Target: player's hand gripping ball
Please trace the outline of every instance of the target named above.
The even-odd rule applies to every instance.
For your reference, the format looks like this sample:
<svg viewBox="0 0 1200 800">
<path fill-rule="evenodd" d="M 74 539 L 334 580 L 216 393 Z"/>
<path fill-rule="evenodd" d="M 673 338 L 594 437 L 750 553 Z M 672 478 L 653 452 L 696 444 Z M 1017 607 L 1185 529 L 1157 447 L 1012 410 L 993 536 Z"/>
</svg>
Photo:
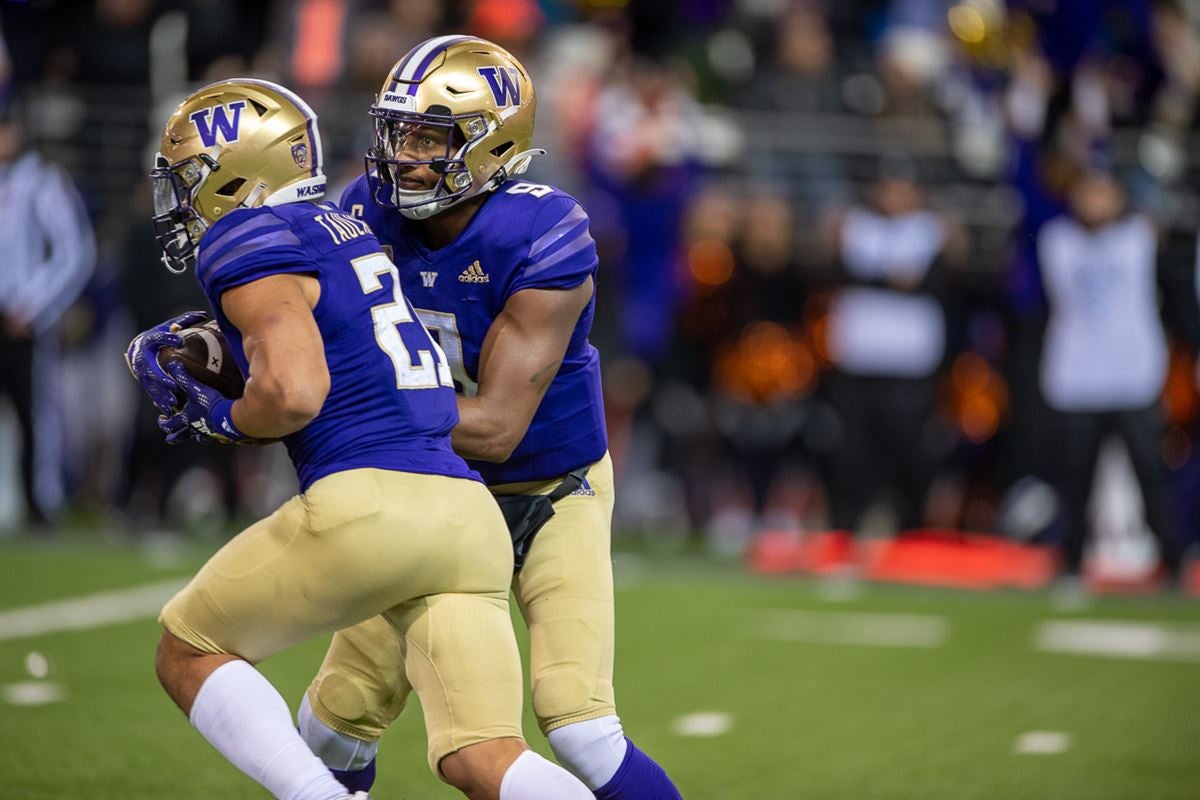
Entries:
<svg viewBox="0 0 1200 800">
<path fill-rule="evenodd" d="M 232 408 L 234 401 L 210 386 L 197 380 L 180 359 L 167 359 L 165 369 L 182 390 L 184 399 L 180 408 L 174 415 L 159 417 L 158 426 L 166 434 L 167 443 L 176 444 L 184 441 L 232 443 L 249 442 L 248 437 L 237 428 L 232 418 Z"/>
<path fill-rule="evenodd" d="M 135 337 L 125 355 L 129 369 L 146 391 L 160 412 L 159 426 L 167 435 L 168 442 L 192 441 L 251 442 L 236 429 L 230 415 L 233 400 L 243 395 L 245 381 L 215 321 L 205 321 L 205 312 L 194 311 L 167 321 Z"/>
<path fill-rule="evenodd" d="M 163 347 L 157 351 L 157 361 L 163 370 L 169 370 L 169 362 L 176 362 L 182 365 L 194 380 L 218 391 L 223 396 L 230 399 L 240 398 L 244 391 L 245 381 L 215 320 L 210 320 L 199 326 L 187 327 L 175 332 L 178 344 L 165 342 Z"/>
<path fill-rule="evenodd" d="M 160 352 L 166 347 L 176 348 L 184 346 L 179 331 L 205 319 L 205 311 L 190 311 L 160 324 L 137 335 L 131 342 L 125 354 L 126 362 L 131 373 L 151 399 L 160 414 L 172 414 L 182 400 L 177 384 L 165 371 L 159 360 Z"/>
<path fill-rule="evenodd" d="M 156 356 L 159 365 L 176 385 L 179 401 L 171 413 L 160 418 L 159 425 L 169 443 L 187 441 L 232 443 L 250 441 L 234 425 L 231 414 L 233 401 L 243 395 L 245 381 L 216 322 L 209 321 L 201 325 L 175 331 L 178 342 L 165 343 Z"/>
</svg>

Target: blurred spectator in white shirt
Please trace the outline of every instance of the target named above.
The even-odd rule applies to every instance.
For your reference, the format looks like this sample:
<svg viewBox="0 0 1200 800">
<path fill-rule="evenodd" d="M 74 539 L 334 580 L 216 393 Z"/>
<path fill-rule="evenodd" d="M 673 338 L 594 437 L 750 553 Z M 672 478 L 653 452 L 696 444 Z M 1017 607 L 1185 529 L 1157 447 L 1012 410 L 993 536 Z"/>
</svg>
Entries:
<svg viewBox="0 0 1200 800">
<path fill-rule="evenodd" d="M 892 488 L 898 528 L 915 528 L 923 524 L 925 497 L 935 469 L 935 374 L 946 354 L 946 329 L 940 293 L 945 284 L 942 265 L 961 256 L 965 244 L 961 228 L 929 208 L 906 162 L 896 162 L 871 189 L 868 204 L 850 209 L 826 221 L 826 236 L 840 269 L 842 285 L 833 298 L 828 346 L 837 371 L 831 386 L 831 398 L 842 424 L 843 439 L 832 464 L 831 491 L 834 527 L 854 533 L 878 491 Z"/>
<path fill-rule="evenodd" d="M 1045 224 L 1038 236 L 1037 247 L 1050 314 L 1041 366 L 1041 388 L 1047 404 L 1059 415 L 1057 479 L 1065 524 L 1062 570 L 1067 577 L 1079 575 L 1087 529 L 1086 511 L 1101 445 L 1108 436 L 1120 437 L 1127 448 L 1143 497 L 1147 523 L 1159 542 L 1161 559 L 1169 580 L 1178 580 L 1181 556 L 1174 531 L 1166 472 L 1160 451 L 1164 424 L 1159 400 L 1167 370 L 1168 352 L 1157 301 L 1157 233 L 1148 219 L 1130 211 L 1122 188 L 1109 173 L 1094 171 L 1081 175 L 1068 197 L 1068 213 Z"/>
</svg>

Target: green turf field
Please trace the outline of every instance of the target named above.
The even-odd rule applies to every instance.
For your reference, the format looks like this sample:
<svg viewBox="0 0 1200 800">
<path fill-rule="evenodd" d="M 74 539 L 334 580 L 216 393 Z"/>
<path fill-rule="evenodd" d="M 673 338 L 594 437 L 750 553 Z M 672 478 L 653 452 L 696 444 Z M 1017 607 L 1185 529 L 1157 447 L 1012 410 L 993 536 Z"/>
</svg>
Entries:
<svg viewBox="0 0 1200 800">
<path fill-rule="evenodd" d="M 918 800 L 1077 798 L 1081 800 L 1199 800 L 1200 791 L 1200 603 L 1178 599 L 1112 598 L 1073 614 L 1054 611 L 1046 594 L 982 594 L 883 586 L 869 587 L 853 598 L 830 601 L 823 583 L 794 580 L 763 580 L 694 558 L 618 554 L 617 692 L 625 729 L 669 770 L 687 798 L 911 798 Z M 88 629 L 14 638 L 11 612 L 19 607 L 184 577 L 203 559 L 202 550 L 150 557 L 130 548 L 67 539 L 51 546 L 17 542 L 0 543 L 0 612 L 10 623 L 0 634 L 0 796 L 6 800 L 261 798 L 263 792 L 222 760 L 188 725 L 156 685 L 151 659 L 158 631 L 151 617 Z M 383 742 L 376 800 L 455 796 L 427 772 L 419 709 L 414 707 Z M 1148 648 L 1143 659 L 1039 652 L 1033 644 L 1045 620 L 1134 622 L 1119 641 Z M 324 652 L 324 640 L 274 658 L 263 669 L 294 706 Z M 1051 753 L 1023 754 L 1014 750 L 1024 734 L 1056 733 L 1031 740 Z M 57 702 L 23 705 L 53 683 L 63 694 Z M 548 753 L 529 716 L 525 728 L 536 748 Z"/>
</svg>

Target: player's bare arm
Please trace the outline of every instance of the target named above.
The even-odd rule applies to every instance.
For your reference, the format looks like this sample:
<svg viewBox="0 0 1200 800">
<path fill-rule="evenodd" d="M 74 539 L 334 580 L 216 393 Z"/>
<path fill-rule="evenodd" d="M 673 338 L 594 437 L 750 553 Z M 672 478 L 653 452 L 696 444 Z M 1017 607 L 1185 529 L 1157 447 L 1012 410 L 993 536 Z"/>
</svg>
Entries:
<svg viewBox="0 0 1200 800">
<path fill-rule="evenodd" d="M 482 346 L 478 370 L 478 391 L 475 397 L 460 396 L 458 403 L 460 421 L 451 434 L 455 450 L 467 458 L 496 462 L 506 461 L 524 436 L 544 394 L 558 370 L 579 317 L 594 292 L 593 282 L 590 277 L 576 287 L 566 290 L 526 289 L 510 297 L 490 328 Z"/>
<path fill-rule="evenodd" d="M 312 313 L 320 294 L 319 281 L 307 275 L 289 274 L 271 276 L 228 290 L 221 298 L 222 309 L 229 321 L 241 331 L 250 374 L 243 396 L 232 406 L 232 417 L 239 430 L 249 436 L 259 438 L 277 438 L 299 431 L 317 416 L 329 391 L 330 380 L 322 338 Z"/>
</svg>

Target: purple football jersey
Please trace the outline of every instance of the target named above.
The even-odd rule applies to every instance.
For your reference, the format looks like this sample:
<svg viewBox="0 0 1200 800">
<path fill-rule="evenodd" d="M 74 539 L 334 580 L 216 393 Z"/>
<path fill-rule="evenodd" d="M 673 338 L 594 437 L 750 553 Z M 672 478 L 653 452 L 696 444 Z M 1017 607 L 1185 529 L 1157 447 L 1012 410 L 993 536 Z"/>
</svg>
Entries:
<svg viewBox="0 0 1200 800">
<path fill-rule="evenodd" d="M 304 491 L 316 480 L 331 473 L 358 468 L 373 468 L 480 479 L 451 448 L 449 434 L 458 419 L 453 386 L 445 358 L 420 323 L 396 281 L 396 269 L 366 226 L 327 203 L 303 203 L 237 210 L 216 222 L 200 242 L 196 272 L 240 369 L 249 374 L 241 334 L 221 312 L 221 295 L 234 287 L 275 274 L 300 273 L 315 276 L 322 292 L 313 313 L 323 340 L 332 386 L 318 416 L 306 427 L 284 439 Z"/>
<path fill-rule="evenodd" d="M 598 262 L 586 212 L 573 197 L 552 187 L 524 182 L 506 183 L 490 194 L 459 238 L 443 248 L 431 250 L 422 243 L 414 222 L 373 202 L 373 179 L 363 175 L 343 193 L 341 208 L 366 220 L 380 241 L 390 247 L 406 293 L 429 330 L 437 337 L 448 357 L 458 390 L 474 395 L 481 347 L 488 330 L 510 296 L 524 289 L 570 289 L 595 276 Z M 594 296 L 580 316 L 560 368 L 547 390 L 523 439 L 505 463 L 469 462 L 489 485 L 553 478 L 600 459 L 607 447 L 598 353 L 588 340 L 594 313 Z"/>
</svg>

